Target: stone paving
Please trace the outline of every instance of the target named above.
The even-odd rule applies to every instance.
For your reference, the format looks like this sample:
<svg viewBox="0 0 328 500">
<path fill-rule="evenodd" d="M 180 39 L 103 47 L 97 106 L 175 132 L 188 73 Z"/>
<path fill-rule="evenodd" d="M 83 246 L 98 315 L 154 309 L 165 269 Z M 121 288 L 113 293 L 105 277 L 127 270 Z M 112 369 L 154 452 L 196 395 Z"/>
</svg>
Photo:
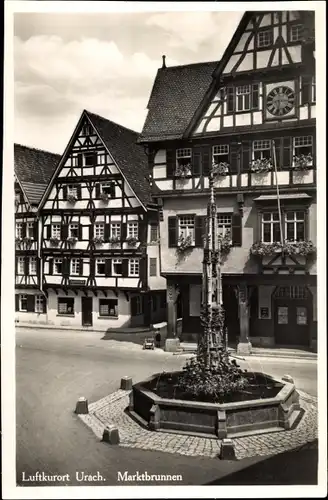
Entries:
<svg viewBox="0 0 328 500">
<path fill-rule="evenodd" d="M 220 451 L 220 441 L 214 438 L 198 437 L 175 433 L 155 432 L 147 429 L 140 425 L 125 412 L 129 402 L 129 391 L 119 390 L 89 405 L 89 414 L 78 416 L 94 433 L 98 439 L 102 439 L 103 431 L 107 425 L 113 425 L 119 429 L 120 441 L 120 446 L 148 450 L 152 450 L 191 456 L 200 456 L 212 458 L 216 457 Z M 291 450 L 311 442 L 317 439 L 317 398 L 298 390 L 300 397 L 300 406 L 304 410 L 304 414 L 295 429 L 286 431 L 284 430 L 266 434 L 234 438 L 236 459 L 241 459 L 254 456 L 268 456 Z"/>
</svg>

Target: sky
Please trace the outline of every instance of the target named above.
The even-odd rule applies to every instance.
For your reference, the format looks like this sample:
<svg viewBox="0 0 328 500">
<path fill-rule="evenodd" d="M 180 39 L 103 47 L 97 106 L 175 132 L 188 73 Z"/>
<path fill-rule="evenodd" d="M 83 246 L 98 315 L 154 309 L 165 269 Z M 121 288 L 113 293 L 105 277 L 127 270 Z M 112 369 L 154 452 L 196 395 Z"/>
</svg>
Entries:
<svg viewBox="0 0 328 500">
<path fill-rule="evenodd" d="M 146 115 L 148 101 L 157 70 L 162 66 L 162 54 L 166 55 L 167 66 L 219 60 L 242 16 L 242 12 L 196 12 L 80 13 L 14 13 L 14 71 L 15 125 L 14 142 L 62 154 L 84 108 L 139 132 L 142 130 Z"/>
</svg>

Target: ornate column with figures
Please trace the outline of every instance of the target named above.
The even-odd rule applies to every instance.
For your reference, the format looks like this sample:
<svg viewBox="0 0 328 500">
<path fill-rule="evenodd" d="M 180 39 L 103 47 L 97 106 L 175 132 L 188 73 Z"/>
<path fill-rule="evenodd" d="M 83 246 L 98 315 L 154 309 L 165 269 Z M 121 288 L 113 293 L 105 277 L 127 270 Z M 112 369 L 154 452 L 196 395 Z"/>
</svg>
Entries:
<svg viewBox="0 0 328 500">
<path fill-rule="evenodd" d="M 173 352 L 177 351 L 180 344 L 180 341 L 177 335 L 177 300 L 179 291 L 177 285 L 174 283 L 167 282 L 167 334 L 165 345 L 165 351 Z"/>
</svg>

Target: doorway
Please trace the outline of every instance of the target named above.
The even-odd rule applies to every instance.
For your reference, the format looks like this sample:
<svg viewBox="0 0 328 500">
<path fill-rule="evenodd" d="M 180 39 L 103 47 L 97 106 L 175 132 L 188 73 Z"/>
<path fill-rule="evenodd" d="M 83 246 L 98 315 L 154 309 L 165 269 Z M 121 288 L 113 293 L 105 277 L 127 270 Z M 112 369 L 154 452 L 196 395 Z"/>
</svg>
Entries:
<svg viewBox="0 0 328 500">
<path fill-rule="evenodd" d="M 310 340 L 309 331 L 310 333 L 310 323 L 312 316 L 312 297 L 307 287 L 301 286 L 285 286 L 277 288 L 274 294 L 274 322 L 275 338 L 276 344 L 285 345 L 290 345 L 309 346 Z"/>
<path fill-rule="evenodd" d="M 81 298 L 82 308 L 82 326 L 92 326 L 93 322 L 92 320 L 93 304 L 93 298 L 91 297 L 83 297 Z"/>
</svg>

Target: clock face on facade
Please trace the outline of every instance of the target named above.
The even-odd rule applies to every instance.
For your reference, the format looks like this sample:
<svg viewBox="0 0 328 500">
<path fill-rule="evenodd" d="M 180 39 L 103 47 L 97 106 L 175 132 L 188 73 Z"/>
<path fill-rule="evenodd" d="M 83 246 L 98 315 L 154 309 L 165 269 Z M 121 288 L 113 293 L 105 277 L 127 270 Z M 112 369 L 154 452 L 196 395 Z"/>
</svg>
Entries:
<svg viewBox="0 0 328 500">
<path fill-rule="evenodd" d="M 287 86 L 282 85 L 274 88 L 268 93 L 267 98 L 267 110 L 271 115 L 276 116 L 283 116 L 287 114 L 294 108 L 295 104 L 295 93 L 291 88 Z"/>
</svg>

